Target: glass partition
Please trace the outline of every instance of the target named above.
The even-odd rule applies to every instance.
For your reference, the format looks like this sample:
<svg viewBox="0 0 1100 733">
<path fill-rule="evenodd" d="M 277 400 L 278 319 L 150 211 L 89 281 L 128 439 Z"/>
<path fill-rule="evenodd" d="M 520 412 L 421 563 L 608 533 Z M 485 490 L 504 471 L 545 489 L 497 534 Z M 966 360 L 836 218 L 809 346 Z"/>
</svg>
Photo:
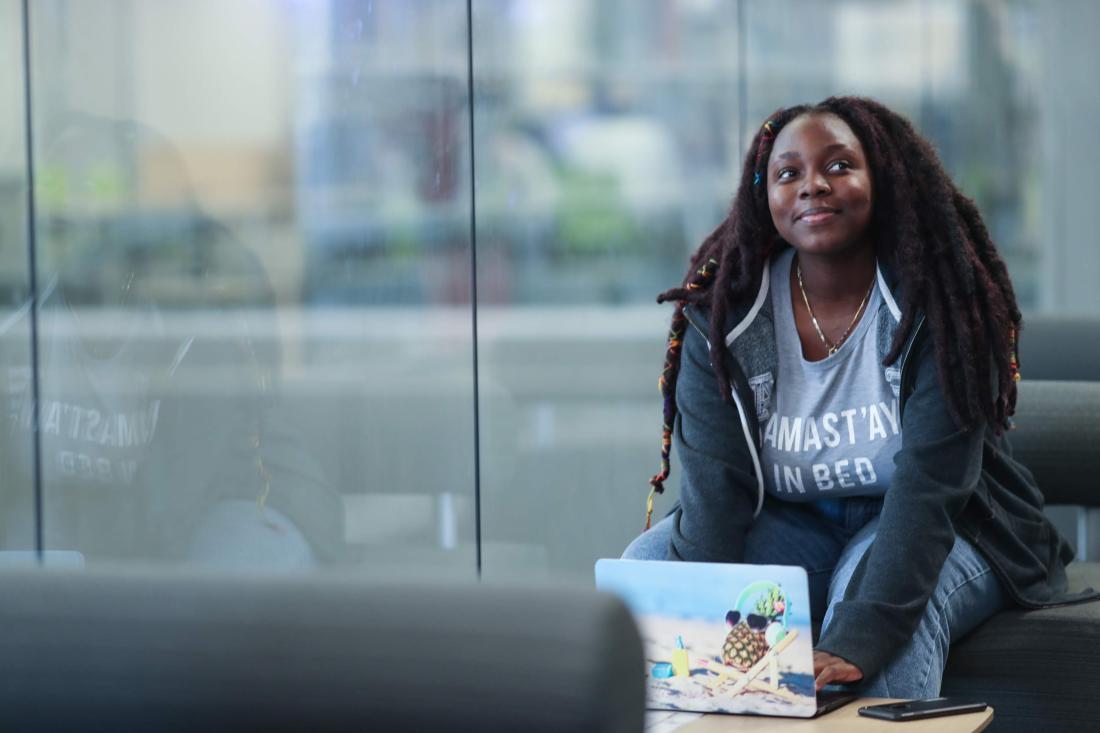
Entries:
<svg viewBox="0 0 1100 733">
<path fill-rule="evenodd" d="M 27 401 L 26 390 L 32 375 L 31 353 L 30 288 L 27 168 L 24 55 L 21 3 L 17 0 L 0 0 L 0 396 L 6 403 L 0 420 L 0 566 L 33 564 L 37 547 L 35 503 L 34 441 L 30 431 L 17 428 L 19 417 Z"/>
<path fill-rule="evenodd" d="M 670 308 L 653 305 L 656 294 L 678 283 L 693 247 L 722 219 L 740 171 L 738 4 L 722 2 L 474 0 L 475 145 L 479 186 L 476 213 L 478 252 L 484 571 L 489 576 L 522 573 L 590 575 L 595 557 L 617 555 L 643 525 L 647 480 L 659 463 L 660 405 L 657 387 Z M 667 503 L 677 493 L 672 478 Z"/>
<path fill-rule="evenodd" d="M 29 4 L 31 66 L 23 65 L 22 2 L 0 0 L 0 99 L 0 324 L 5 431 L 2 435 L 0 547 L 13 562 L 35 547 L 38 521 L 45 549 L 64 562 L 155 561 L 225 567 L 309 568 L 336 565 L 424 567 L 490 577 L 561 574 L 588 580 L 596 557 L 617 555 L 642 527 L 648 478 L 658 469 L 661 410 L 657 387 L 671 307 L 654 305 L 654 296 L 679 282 L 691 251 L 726 216 L 749 139 L 773 109 L 836 94 L 871 95 L 904 113 L 933 141 L 950 173 L 978 205 L 1008 264 L 1025 314 L 1097 318 L 1100 250 L 1091 244 L 1097 212 L 1087 186 L 1071 186 L 1068 171 L 1088 170 L 1095 154 L 1077 144 L 1097 122 L 1088 65 L 1063 61 L 1094 56 L 1095 3 L 964 0 L 212 0 L 162 4 L 127 0 L 45 0 Z M 32 312 L 28 232 L 34 233 L 38 308 Z M 674 470 L 656 513 L 672 508 L 678 479 Z M 31 88 L 31 130 L 24 129 L 24 80 Z"/>
<path fill-rule="evenodd" d="M 475 144 L 479 185 L 477 207 L 484 552 L 486 573 L 536 572 L 589 576 L 594 558 L 617 554 L 641 528 L 648 478 L 659 468 L 660 404 L 656 388 L 670 308 L 653 306 L 653 296 L 680 281 L 689 254 L 722 219 L 735 191 L 745 145 L 776 108 L 842 94 L 873 96 L 901 112 L 932 140 L 957 183 L 977 203 L 1012 273 L 1020 303 L 1028 312 L 1086 295 L 1060 295 L 1044 283 L 1075 244 L 1059 243 L 1043 231 L 1079 218 L 1054 197 L 1060 183 L 1040 166 L 1058 121 L 1049 98 L 1051 36 L 1071 36 L 1065 18 L 1088 11 L 1021 0 L 995 3 L 966 0 L 846 0 L 826 3 L 813 0 L 637 2 L 474 0 Z M 658 514 L 674 506 L 676 475 L 657 505 Z M 1073 73 L 1058 75 L 1060 85 L 1070 86 Z"/>
<path fill-rule="evenodd" d="M 432 565 L 475 573 L 468 109 L 465 10 L 461 3 L 378 1 L 136 3 L 121 1 L 32 3 L 31 38 L 41 325 L 39 330 L 45 547 L 77 554 L 87 563 L 140 559 L 223 567 L 304 568 L 336 564 Z M 17 423 L 26 438 L 29 411 Z"/>
<path fill-rule="evenodd" d="M 1040 203 L 1043 192 L 1039 179 L 1040 146 L 1036 145 L 1044 119 L 1038 94 L 1040 45 L 1037 4 L 1030 2 L 981 2 L 962 0 L 916 0 L 817 2 L 810 0 L 745 3 L 748 137 L 776 108 L 799 102 L 812 102 L 836 93 L 874 97 L 910 118 L 924 136 L 932 140 L 953 179 L 978 205 L 994 239 L 1010 267 L 1020 305 L 1028 310 L 1038 306 Z"/>
</svg>

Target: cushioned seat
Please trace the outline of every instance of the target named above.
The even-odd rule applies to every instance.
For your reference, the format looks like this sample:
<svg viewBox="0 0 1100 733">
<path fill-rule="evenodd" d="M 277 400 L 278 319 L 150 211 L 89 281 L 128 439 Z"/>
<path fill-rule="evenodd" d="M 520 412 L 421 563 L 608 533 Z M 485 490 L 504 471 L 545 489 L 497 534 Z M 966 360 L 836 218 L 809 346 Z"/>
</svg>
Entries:
<svg viewBox="0 0 1100 733">
<path fill-rule="evenodd" d="M 1100 731 L 1100 601 L 1032 611 L 1015 609 L 998 613 L 951 649 L 941 693 L 983 699 L 995 708 L 992 731 Z M 1100 429 L 1095 416 L 1100 415 L 1100 382 L 1021 381 L 1016 430 L 1009 434 L 1015 456 L 1031 469 L 1048 503 L 1100 506 L 1100 486 L 1093 465 Z M 1074 563 L 1068 569 L 1070 589 L 1100 588 L 1100 562 Z"/>
<path fill-rule="evenodd" d="M 945 674 L 942 693 L 985 700 L 995 708 L 994 731 L 1100 731 L 1100 601 L 1032 611 L 1015 610 L 999 613 L 976 630 L 952 649 Z M 1071 587 L 1100 587 L 1100 563 L 1079 563 L 1070 566 Z"/>
</svg>

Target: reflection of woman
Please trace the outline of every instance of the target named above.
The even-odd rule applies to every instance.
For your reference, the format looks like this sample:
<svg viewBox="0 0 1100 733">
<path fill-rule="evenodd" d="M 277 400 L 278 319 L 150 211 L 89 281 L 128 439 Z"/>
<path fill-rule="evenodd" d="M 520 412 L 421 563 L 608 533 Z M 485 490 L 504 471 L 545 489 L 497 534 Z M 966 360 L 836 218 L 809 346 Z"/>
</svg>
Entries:
<svg viewBox="0 0 1100 733">
<path fill-rule="evenodd" d="M 809 571 L 812 617 L 824 621 L 814 660 L 818 684 L 863 681 L 868 695 L 925 698 L 938 693 L 949 644 L 1009 603 L 1031 608 L 1087 596 L 1067 594 L 1064 566 L 1073 554 L 1041 513 L 1042 499 L 1029 472 L 1012 459 L 1003 433 L 1015 408 L 1017 371 L 1015 341 L 1021 318 L 1007 273 L 974 206 L 950 181 L 932 149 L 904 119 L 872 100 L 832 97 L 820 104 L 780 110 L 756 133 L 731 214 L 697 251 L 683 286 L 660 296 L 677 301 L 662 384 L 666 399 L 663 471 L 651 481 L 658 493 L 668 475 L 668 446 L 674 439 L 683 469 L 681 500 L 677 509 L 626 548 L 625 557 L 798 565 Z"/>
<path fill-rule="evenodd" d="M 141 151 L 142 145 L 167 144 L 137 124 L 79 116 L 56 136 L 42 167 L 46 181 L 38 192 L 40 242 L 51 271 L 40 278 L 38 315 L 39 447 L 42 540 L 46 549 L 76 551 L 91 560 L 171 558 L 217 564 L 300 566 L 337 555 L 342 527 L 339 498 L 329 490 L 323 476 L 283 419 L 275 392 L 279 356 L 254 338 L 254 314 L 273 305 L 269 283 L 257 260 L 224 227 L 187 205 L 150 214 L 132 198 L 122 163 Z M 30 367 L 30 303 L 0 325 L 0 405 L 4 418 L 0 436 L 0 550 L 34 547 L 34 399 Z M 213 316 L 196 329 L 182 330 L 175 324 L 195 322 L 172 317 L 170 306 L 182 305 Z M 183 177 L 178 164 L 169 172 Z"/>
</svg>

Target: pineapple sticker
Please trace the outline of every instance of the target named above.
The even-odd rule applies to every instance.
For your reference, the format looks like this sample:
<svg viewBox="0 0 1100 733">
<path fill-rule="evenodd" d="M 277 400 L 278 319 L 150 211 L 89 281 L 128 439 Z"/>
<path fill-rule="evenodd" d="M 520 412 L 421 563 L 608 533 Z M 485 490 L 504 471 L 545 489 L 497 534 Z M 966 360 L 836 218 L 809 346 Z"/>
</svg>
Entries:
<svg viewBox="0 0 1100 733">
<path fill-rule="evenodd" d="M 786 622 L 789 604 L 780 586 L 767 580 L 752 584 L 743 591 L 738 601 L 736 610 L 730 610 L 725 617 L 730 628 L 723 646 L 722 659 L 725 664 L 741 671 L 747 671 L 763 658 L 771 648 L 786 636 Z"/>
</svg>

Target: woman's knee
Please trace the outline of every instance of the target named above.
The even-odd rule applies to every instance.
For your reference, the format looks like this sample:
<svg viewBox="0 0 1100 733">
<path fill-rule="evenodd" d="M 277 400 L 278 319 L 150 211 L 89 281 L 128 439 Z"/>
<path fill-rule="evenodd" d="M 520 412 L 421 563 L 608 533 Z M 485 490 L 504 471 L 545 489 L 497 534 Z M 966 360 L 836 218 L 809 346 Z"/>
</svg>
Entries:
<svg viewBox="0 0 1100 733">
<path fill-rule="evenodd" d="M 927 605 L 916 630 L 905 645 L 892 657 L 878 674 L 864 683 L 862 693 L 867 696 L 921 698 L 938 696 L 950 644 L 946 613 L 938 599 L 933 598 Z"/>
<path fill-rule="evenodd" d="M 932 697 L 938 695 L 951 644 L 979 625 L 1007 604 L 1006 596 L 1000 582 L 982 557 L 964 540 L 959 538 L 941 572 L 939 581 L 925 608 L 917 629 L 909 641 L 874 679 L 867 681 L 863 691 L 869 696 L 906 697 Z"/>
</svg>

